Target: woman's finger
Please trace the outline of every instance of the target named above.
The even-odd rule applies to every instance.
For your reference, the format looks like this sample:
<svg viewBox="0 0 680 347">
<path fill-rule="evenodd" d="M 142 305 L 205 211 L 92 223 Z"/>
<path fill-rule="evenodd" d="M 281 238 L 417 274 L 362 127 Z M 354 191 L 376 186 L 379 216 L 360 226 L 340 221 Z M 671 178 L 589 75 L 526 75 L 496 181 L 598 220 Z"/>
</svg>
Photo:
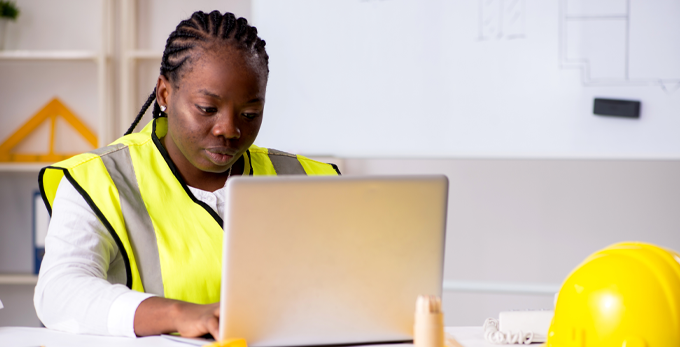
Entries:
<svg viewBox="0 0 680 347">
<path fill-rule="evenodd" d="M 212 317 L 209 321 L 208 323 L 208 327 L 207 327 L 209 331 L 217 342 L 219 339 L 219 323 L 217 318 L 216 317 Z"/>
</svg>

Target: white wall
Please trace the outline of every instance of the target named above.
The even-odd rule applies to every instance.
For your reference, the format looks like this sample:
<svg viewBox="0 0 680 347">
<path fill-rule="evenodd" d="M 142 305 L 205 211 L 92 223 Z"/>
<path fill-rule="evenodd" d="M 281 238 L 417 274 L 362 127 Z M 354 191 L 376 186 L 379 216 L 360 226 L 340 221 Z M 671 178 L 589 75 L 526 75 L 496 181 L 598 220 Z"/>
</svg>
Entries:
<svg viewBox="0 0 680 347">
<path fill-rule="evenodd" d="M 267 122 L 263 126 L 259 140 L 263 146 L 278 146 L 288 150 L 353 157 L 408 157 L 637 158 L 680 158 L 680 141 L 676 129 L 680 129 L 680 70 L 677 63 L 680 59 L 680 4 L 677 0 L 426 0 L 253 0 L 253 15 L 260 33 L 267 40 L 271 71 L 267 99 Z M 643 101 L 640 120 L 593 116 L 593 99 L 599 97 Z M 292 122 L 297 125 L 285 132 L 279 130 Z"/>
</svg>

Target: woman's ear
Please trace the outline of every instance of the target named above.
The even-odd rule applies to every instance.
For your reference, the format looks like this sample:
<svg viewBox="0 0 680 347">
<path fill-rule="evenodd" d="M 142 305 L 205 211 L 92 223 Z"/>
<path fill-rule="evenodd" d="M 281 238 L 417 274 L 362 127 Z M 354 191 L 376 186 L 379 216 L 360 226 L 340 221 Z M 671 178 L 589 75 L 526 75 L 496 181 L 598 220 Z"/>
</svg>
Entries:
<svg viewBox="0 0 680 347">
<path fill-rule="evenodd" d="M 162 75 L 160 75 L 157 81 L 156 90 L 156 99 L 160 107 L 161 106 L 167 106 L 169 104 L 171 91 L 171 85 L 169 81 Z"/>
</svg>

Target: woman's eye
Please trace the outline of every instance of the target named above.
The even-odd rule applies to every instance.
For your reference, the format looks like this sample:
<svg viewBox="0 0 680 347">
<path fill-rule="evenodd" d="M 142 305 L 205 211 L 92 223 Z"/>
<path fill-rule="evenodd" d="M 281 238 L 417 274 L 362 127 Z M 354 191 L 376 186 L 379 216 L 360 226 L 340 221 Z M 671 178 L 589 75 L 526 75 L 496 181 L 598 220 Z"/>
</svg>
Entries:
<svg viewBox="0 0 680 347">
<path fill-rule="evenodd" d="M 217 112 L 217 108 L 213 107 L 202 106 L 196 105 L 196 107 L 204 113 L 209 114 L 215 113 Z"/>
<path fill-rule="evenodd" d="M 242 114 L 245 118 L 252 119 L 256 118 L 259 114 L 257 113 L 244 113 Z"/>
</svg>

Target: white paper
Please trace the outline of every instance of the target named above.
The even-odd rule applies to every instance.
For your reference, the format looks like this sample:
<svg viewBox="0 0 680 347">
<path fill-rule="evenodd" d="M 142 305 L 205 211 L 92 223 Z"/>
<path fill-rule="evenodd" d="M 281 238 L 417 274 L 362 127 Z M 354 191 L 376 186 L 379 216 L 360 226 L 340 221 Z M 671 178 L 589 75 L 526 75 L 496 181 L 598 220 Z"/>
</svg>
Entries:
<svg viewBox="0 0 680 347">
<path fill-rule="evenodd" d="M 4 308 L 4 307 L 1 300 L 0 301 L 0 309 Z"/>
</svg>

